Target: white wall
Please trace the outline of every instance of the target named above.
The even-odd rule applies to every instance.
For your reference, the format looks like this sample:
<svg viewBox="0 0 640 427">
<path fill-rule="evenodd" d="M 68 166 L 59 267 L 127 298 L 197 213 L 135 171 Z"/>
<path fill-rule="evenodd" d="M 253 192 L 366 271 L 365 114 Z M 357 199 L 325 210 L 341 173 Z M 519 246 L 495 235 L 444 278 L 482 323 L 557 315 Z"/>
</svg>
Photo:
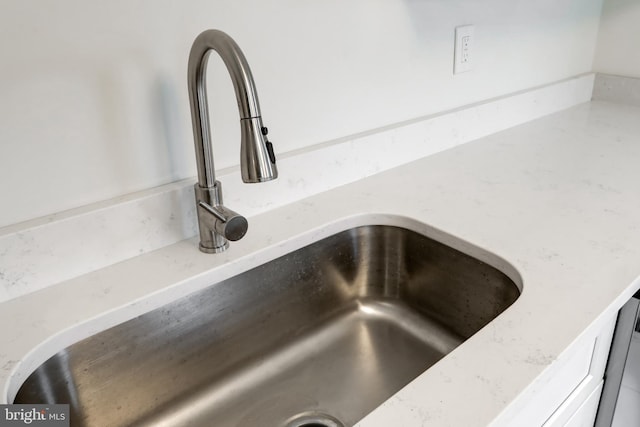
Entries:
<svg viewBox="0 0 640 427">
<path fill-rule="evenodd" d="M 121 0 L 99 1 L 73 0 L 3 0 L 0 9 L 0 226 L 9 224 L 195 175 L 185 76 L 188 51 L 195 36 L 206 28 L 220 28 L 235 38 L 250 62 L 257 85 L 264 117 L 277 152 L 282 153 L 591 71 L 602 0 L 329 0 L 313 2 L 294 0 L 181 0 Z M 209 92 L 212 105 L 216 167 L 236 165 L 239 151 L 237 111 L 231 86 L 219 60 L 211 55 Z M 452 76 L 453 30 L 459 24 L 476 24 L 475 70 L 464 75 Z"/>
<path fill-rule="evenodd" d="M 594 63 L 594 70 L 603 73 L 640 78 L 640 2 L 636 0 L 605 0 L 604 3 L 596 56 Z"/>
</svg>

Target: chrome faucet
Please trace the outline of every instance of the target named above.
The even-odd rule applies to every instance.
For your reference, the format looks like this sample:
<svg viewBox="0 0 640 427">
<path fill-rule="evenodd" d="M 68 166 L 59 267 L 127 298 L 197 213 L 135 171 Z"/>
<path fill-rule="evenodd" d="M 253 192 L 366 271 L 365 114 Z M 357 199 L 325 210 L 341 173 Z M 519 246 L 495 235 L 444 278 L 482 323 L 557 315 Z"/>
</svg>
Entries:
<svg viewBox="0 0 640 427">
<path fill-rule="evenodd" d="M 241 166 L 242 180 L 246 183 L 264 182 L 277 178 L 276 162 L 272 144 L 267 139 L 268 130 L 263 124 L 255 85 L 250 68 L 241 50 L 234 40 L 225 33 L 217 30 L 206 30 L 196 38 L 191 49 L 188 62 L 188 84 L 198 175 L 198 181 L 195 185 L 195 195 L 200 237 L 200 250 L 207 253 L 216 253 L 224 251 L 228 246 L 228 241 L 240 240 L 246 233 L 248 226 L 247 220 L 237 213 L 223 206 L 221 183 L 215 177 L 205 78 L 208 55 L 214 50 L 220 55 L 230 75 L 234 87 L 240 115 L 241 129 Z"/>
</svg>

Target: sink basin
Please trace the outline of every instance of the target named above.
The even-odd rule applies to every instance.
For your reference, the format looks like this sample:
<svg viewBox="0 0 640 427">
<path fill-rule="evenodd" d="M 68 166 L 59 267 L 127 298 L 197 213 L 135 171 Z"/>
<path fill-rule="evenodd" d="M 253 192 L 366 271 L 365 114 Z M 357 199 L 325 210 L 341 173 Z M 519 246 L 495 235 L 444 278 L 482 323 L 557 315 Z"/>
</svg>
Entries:
<svg viewBox="0 0 640 427">
<path fill-rule="evenodd" d="M 485 263 L 408 229 L 390 226 L 364 226 L 346 230 L 71 345 L 46 361 L 23 383 L 13 403 L 70 403 L 72 426 L 292 426 L 351 426 L 503 312 L 520 296 L 519 288 L 507 275 Z"/>
</svg>

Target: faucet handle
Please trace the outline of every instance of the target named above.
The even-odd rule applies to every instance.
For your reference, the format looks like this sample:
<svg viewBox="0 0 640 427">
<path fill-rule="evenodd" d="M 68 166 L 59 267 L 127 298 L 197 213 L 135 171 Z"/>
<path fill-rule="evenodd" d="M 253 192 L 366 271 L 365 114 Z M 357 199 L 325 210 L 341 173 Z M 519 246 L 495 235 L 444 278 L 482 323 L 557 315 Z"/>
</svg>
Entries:
<svg viewBox="0 0 640 427">
<path fill-rule="evenodd" d="M 246 233 L 248 229 L 248 222 L 246 218 L 234 211 L 223 206 L 218 206 L 215 208 L 218 212 L 222 213 L 223 219 L 218 218 L 215 224 L 215 231 L 230 241 L 236 241 L 241 239 Z"/>
<path fill-rule="evenodd" d="M 245 217 L 222 205 L 212 206 L 202 201 L 199 202 L 199 207 L 211 215 L 204 215 L 208 218 L 205 221 L 211 230 L 230 241 L 236 241 L 241 239 L 246 233 L 248 229 L 248 223 Z"/>
</svg>

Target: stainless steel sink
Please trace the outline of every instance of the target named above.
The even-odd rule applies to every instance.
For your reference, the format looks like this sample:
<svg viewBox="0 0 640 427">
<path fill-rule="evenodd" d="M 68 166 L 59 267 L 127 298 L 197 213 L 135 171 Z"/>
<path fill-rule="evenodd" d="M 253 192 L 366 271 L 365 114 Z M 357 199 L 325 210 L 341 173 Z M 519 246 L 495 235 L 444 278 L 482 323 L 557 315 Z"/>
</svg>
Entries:
<svg viewBox="0 0 640 427">
<path fill-rule="evenodd" d="M 508 276 L 483 262 L 407 229 L 389 226 L 365 226 L 344 231 L 93 336 L 64 349 L 40 366 L 20 388 L 14 403 L 70 403 L 72 426 L 292 426 L 351 426 L 505 310 L 519 297 L 519 288 Z"/>
</svg>

